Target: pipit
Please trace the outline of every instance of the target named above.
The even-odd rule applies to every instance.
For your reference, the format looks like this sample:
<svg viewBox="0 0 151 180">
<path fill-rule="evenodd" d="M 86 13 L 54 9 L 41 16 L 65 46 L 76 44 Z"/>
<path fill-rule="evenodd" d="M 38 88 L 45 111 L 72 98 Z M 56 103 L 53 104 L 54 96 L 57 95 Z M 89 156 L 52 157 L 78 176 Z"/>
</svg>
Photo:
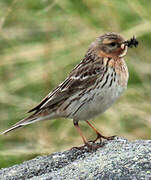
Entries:
<svg viewBox="0 0 151 180">
<path fill-rule="evenodd" d="M 90 124 L 89 120 L 105 111 L 116 101 L 127 87 L 128 78 L 129 76 L 128 69 L 125 62 L 123 57 L 126 55 L 128 47 L 137 47 L 138 43 L 135 37 L 134 37 L 129 40 L 125 41 L 121 35 L 114 33 L 107 33 L 98 37 L 90 46 L 85 56 L 82 60 L 71 72 L 68 77 L 51 92 L 35 107 L 28 112 L 32 114 L 26 118 L 18 122 L 10 128 L 1 134 L 5 134 L 13 130 L 32 123 L 48 119 L 59 118 L 69 118 L 73 119 L 73 123 L 82 138 L 85 145 L 92 148 L 92 145 L 86 138 L 83 134 L 79 126 L 79 121 L 83 120 L 96 132 L 97 136 L 93 142 L 95 143 L 98 139 L 102 139 L 112 140 L 114 136 L 107 137 L 103 135 L 94 127 Z"/>
</svg>

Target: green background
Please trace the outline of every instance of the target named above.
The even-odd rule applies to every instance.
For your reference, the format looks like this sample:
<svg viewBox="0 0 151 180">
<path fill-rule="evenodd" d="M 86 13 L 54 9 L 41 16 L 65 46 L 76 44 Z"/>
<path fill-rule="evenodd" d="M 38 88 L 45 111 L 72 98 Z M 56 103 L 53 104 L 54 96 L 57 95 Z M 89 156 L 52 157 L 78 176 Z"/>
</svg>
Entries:
<svg viewBox="0 0 151 180">
<path fill-rule="evenodd" d="M 135 34 L 140 43 L 138 48 L 129 49 L 126 59 L 130 73 L 130 77 L 127 90 L 124 94 L 108 111 L 101 115 L 91 122 L 105 135 L 117 135 L 130 139 L 151 139 L 151 38 L 151 1 L 147 0 L 51 0 L 1 0 L 0 3 L 0 130 L 1 132 L 26 116 L 26 112 L 33 107 L 64 79 L 72 69 L 83 57 L 89 45 L 96 37 L 105 32 L 118 32 L 128 40 Z M 74 128 L 71 120 L 65 119 L 54 120 L 36 123 L 16 131 L 12 132 L 6 136 L 0 136 L 0 167 L 7 167 L 42 154 L 48 154 L 57 151 L 63 151 L 82 144 L 81 138 Z M 81 122 L 81 128 L 88 139 L 93 139 L 95 135 L 85 122 Z"/>
</svg>

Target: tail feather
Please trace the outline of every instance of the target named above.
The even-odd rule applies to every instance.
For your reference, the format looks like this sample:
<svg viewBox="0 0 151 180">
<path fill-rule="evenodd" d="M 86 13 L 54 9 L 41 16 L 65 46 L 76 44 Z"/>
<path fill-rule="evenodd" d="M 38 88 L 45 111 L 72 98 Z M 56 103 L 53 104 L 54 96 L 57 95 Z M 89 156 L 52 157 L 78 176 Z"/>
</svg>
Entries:
<svg viewBox="0 0 151 180">
<path fill-rule="evenodd" d="M 22 127 L 22 125 L 17 125 L 19 126 L 13 126 L 10 128 L 1 133 L 2 135 L 6 134 L 11 131 L 16 129 Z"/>
<path fill-rule="evenodd" d="M 38 121 L 38 118 L 33 118 L 27 117 L 29 118 L 26 118 L 18 122 L 8 129 L 1 133 L 2 134 L 7 134 L 9 132 L 22 127 L 24 126 L 32 123 L 36 121 L 34 120 Z"/>
<path fill-rule="evenodd" d="M 9 132 L 24 126 L 32 123 L 39 120 L 39 118 L 38 118 L 36 113 L 32 114 L 26 118 L 23 119 L 18 122 L 8 129 L 1 133 L 2 134 L 7 134 Z"/>
<path fill-rule="evenodd" d="M 51 115 L 49 114 L 44 116 L 40 116 L 40 114 L 37 114 L 35 113 L 26 118 L 21 120 L 21 121 L 18 122 L 8 129 L 1 133 L 0 134 L 7 134 L 9 132 L 24 126 L 30 124 L 31 124 L 38 121 L 49 119 L 53 117 L 55 117 L 53 113 Z"/>
</svg>

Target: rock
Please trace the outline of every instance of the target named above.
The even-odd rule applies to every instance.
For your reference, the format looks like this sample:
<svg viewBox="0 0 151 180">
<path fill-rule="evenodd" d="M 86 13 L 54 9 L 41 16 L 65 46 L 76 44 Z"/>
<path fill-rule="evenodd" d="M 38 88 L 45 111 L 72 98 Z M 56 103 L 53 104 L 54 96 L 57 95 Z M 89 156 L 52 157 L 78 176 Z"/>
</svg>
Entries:
<svg viewBox="0 0 151 180">
<path fill-rule="evenodd" d="M 95 179 L 104 180 L 151 180 L 151 140 L 143 140 L 129 141 L 125 139 L 119 138 L 115 138 L 115 140 L 109 141 L 104 141 L 104 145 L 95 151 L 89 151 L 87 147 L 84 146 L 80 149 L 74 148 L 70 150 L 64 152 L 60 152 L 54 153 L 50 155 L 44 156 L 40 156 L 32 160 L 27 161 L 19 165 L 14 166 L 9 168 L 5 168 L 0 170 L 0 180 L 47 180 L 73 180 L 77 179 L 84 180 L 90 179 L 97 180 Z"/>
</svg>

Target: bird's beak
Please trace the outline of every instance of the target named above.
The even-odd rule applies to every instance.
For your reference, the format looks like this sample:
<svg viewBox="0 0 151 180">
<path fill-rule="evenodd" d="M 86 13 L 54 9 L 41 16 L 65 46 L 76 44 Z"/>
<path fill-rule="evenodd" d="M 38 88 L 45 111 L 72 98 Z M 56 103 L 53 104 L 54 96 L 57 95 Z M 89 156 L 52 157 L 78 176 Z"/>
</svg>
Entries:
<svg viewBox="0 0 151 180">
<path fill-rule="evenodd" d="M 121 49 L 123 49 L 124 50 L 127 45 L 128 44 L 122 43 L 121 45 Z"/>
<path fill-rule="evenodd" d="M 120 48 L 124 50 L 126 47 L 132 47 L 133 45 L 133 43 L 131 43 L 131 39 L 123 42 L 122 42 L 120 47 L 122 47 Z"/>
<path fill-rule="evenodd" d="M 137 47 L 139 42 L 137 41 L 135 36 L 134 35 L 131 39 L 126 41 L 122 42 L 120 46 L 123 51 L 122 54 L 118 57 L 122 57 L 126 55 L 128 47 L 129 48 L 130 48 L 134 47 L 132 46 Z"/>
<path fill-rule="evenodd" d="M 124 57 L 125 56 L 127 52 L 128 46 L 123 43 L 121 44 L 122 54 L 121 53 L 119 57 Z"/>
</svg>

